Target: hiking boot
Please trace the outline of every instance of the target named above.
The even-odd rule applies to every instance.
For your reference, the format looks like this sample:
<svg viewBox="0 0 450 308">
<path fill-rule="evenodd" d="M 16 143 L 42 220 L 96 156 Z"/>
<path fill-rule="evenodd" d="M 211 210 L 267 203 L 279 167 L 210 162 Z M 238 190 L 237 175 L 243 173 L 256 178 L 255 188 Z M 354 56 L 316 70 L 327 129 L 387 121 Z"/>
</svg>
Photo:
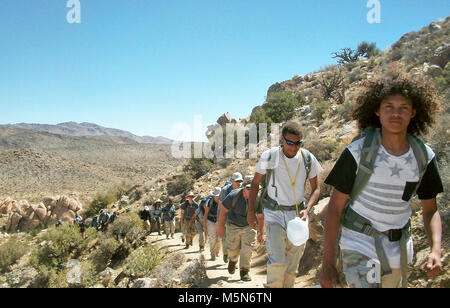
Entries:
<svg viewBox="0 0 450 308">
<path fill-rule="evenodd" d="M 204 251 L 204 246 L 200 246 L 200 252 Z"/>
<path fill-rule="evenodd" d="M 181 239 L 183 244 L 185 241 L 185 239 L 182 237 Z"/>
<path fill-rule="evenodd" d="M 186 244 L 186 245 L 184 249 L 188 249 L 190 245 Z"/>
<path fill-rule="evenodd" d="M 240 272 L 240 276 L 242 281 L 251 281 L 251 277 L 249 275 L 249 271 L 245 270 L 241 270 Z"/>
<path fill-rule="evenodd" d="M 215 255 L 212 255 L 210 261 L 215 261 L 216 259 Z"/>
<path fill-rule="evenodd" d="M 223 259 L 224 263 L 228 263 L 228 255 L 223 255 Z"/>
<path fill-rule="evenodd" d="M 229 274 L 234 274 L 235 272 L 237 262 L 234 262 L 230 260 L 228 264 L 228 270 Z"/>
</svg>

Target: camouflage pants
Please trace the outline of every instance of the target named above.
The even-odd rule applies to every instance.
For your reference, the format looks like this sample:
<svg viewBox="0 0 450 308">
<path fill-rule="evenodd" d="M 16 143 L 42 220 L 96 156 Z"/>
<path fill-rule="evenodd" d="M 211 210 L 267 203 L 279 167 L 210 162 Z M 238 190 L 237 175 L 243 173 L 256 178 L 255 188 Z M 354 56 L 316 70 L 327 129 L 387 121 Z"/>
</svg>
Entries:
<svg viewBox="0 0 450 308">
<path fill-rule="evenodd" d="M 167 237 L 170 235 L 172 236 L 174 235 L 175 227 L 175 221 L 173 220 L 171 221 L 164 221 L 165 232 Z"/>
<path fill-rule="evenodd" d="M 352 288 L 399 288 L 401 285 L 401 269 L 392 269 L 392 274 L 381 277 L 381 268 L 379 263 L 358 252 L 349 250 L 342 250 L 342 257 L 343 269 L 348 286 Z"/>
<path fill-rule="evenodd" d="M 193 238 L 194 238 L 196 234 L 195 225 L 193 224 L 190 229 L 189 226 L 189 220 L 185 220 L 184 222 L 183 229 L 183 233 L 186 241 L 186 245 L 193 245 Z"/>
<path fill-rule="evenodd" d="M 266 242 L 266 247 L 268 255 L 267 270 L 267 282 L 264 287 L 271 288 L 293 288 L 299 265 L 300 260 L 303 255 L 306 244 L 299 246 L 295 246 L 288 240 L 286 231 L 279 223 L 270 223 L 266 225 L 266 233 L 267 237 Z"/>
<path fill-rule="evenodd" d="M 230 261 L 235 262 L 239 260 L 239 264 L 240 270 L 245 270 L 249 271 L 251 266 L 251 260 L 253 248 L 256 244 L 256 239 L 257 231 L 252 229 L 250 226 L 243 227 L 239 227 L 228 223 L 226 230 L 228 256 Z"/>
<path fill-rule="evenodd" d="M 205 234 L 203 228 L 203 224 L 197 220 L 193 223 L 195 224 L 195 229 L 197 234 L 199 234 L 199 245 L 200 247 L 204 247 L 205 243 Z"/>
</svg>

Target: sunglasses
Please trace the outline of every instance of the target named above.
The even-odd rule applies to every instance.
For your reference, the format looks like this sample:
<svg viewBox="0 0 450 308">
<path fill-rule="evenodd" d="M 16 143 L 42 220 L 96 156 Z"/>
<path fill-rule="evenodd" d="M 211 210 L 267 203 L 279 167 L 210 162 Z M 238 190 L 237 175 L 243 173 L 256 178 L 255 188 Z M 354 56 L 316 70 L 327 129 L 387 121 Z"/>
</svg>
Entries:
<svg viewBox="0 0 450 308">
<path fill-rule="evenodd" d="M 294 142 L 290 140 L 283 136 L 284 139 L 287 145 L 292 146 L 301 146 L 303 143 L 303 141 L 301 140 L 297 142 Z"/>
</svg>

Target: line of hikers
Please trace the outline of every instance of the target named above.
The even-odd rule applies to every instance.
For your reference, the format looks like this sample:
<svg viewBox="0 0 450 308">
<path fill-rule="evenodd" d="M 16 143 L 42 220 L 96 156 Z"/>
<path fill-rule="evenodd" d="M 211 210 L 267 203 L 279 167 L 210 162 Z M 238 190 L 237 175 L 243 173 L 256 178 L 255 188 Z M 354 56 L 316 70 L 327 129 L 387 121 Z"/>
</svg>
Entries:
<svg viewBox="0 0 450 308">
<path fill-rule="evenodd" d="M 336 267 L 336 244 L 340 249 L 340 257 L 347 285 L 351 287 L 407 287 L 407 269 L 413 258 L 413 245 L 411 233 L 411 201 L 416 194 L 421 201 L 424 226 L 431 248 L 424 270 L 431 279 L 442 271 L 441 242 L 442 231 L 440 214 L 437 209 L 436 196 L 444 190 L 433 150 L 419 139 L 434 123 L 439 110 L 439 103 L 434 86 L 420 78 L 391 70 L 380 77 L 367 80 L 362 86 L 353 115 L 359 127 L 360 133 L 342 153 L 324 183 L 334 187 L 328 206 L 324 234 L 324 244 L 320 282 L 321 287 L 332 287 L 346 282 L 339 282 Z M 234 274 L 238 261 L 241 279 L 245 281 L 251 280 L 250 276 L 252 249 L 256 243 L 265 243 L 268 255 L 266 288 L 289 288 L 294 286 L 298 266 L 306 245 L 294 246 L 287 237 L 288 223 L 297 217 L 307 222 L 313 206 L 318 202 L 320 191 L 318 176 L 323 170 L 314 155 L 302 147 L 303 137 L 301 125 L 293 120 L 283 125 L 280 145 L 262 153 L 253 176 L 242 177 L 240 173 L 233 173 L 230 182 L 221 188 L 217 187 L 198 204 L 194 201 L 195 195 L 190 191 L 181 207 L 181 222 L 187 249 L 192 243 L 194 236 L 198 232 L 200 250 L 204 250 L 205 234 L 209 237 L 211 260 L 215 260 L 219 253 L 222 240 L 223 261 L 227 263 L 229 273 Z M 305 187 L 308 182 L 311 187 L 311 195 L 305 199 Z"/>
</svg>

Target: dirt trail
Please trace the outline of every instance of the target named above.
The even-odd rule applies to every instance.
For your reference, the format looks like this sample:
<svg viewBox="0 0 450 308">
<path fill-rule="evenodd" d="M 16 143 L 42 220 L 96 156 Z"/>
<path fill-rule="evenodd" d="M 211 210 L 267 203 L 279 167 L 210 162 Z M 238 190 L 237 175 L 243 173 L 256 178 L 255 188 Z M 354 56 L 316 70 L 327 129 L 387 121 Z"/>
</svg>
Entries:
<svg viewBox="0 0 450 308">
<path fill-rule="evenodd" d="M 194 245 L 185 250 L 185 245 L 181 239 L 181 233 L 177 232 L 174 239 L 166 239 L 165 233 L 159 236 L 154 232 L 148 237 L 148 241 L 158 246 L 160 250 L 167 249 L 172 252 L 183 252 L 188 259 L 200 259 L 202 254 L 204 256 L 207 278 L 197 287 L 204 288 L 263 288 L 266 281 L 266 273 L 267 255 L 263 246 L 259 246 L 253 254 L 252 261 L 252 266 L 250 271 L 251 281 L 245 282 L 240 280 L 239 268 L 232 274 L 228 274 L 227 265 L 223 260 L 222 251 L 215 261 L 210 261 L 209 245 L 207 243 L 203 252 L 199 252 L 198 235 L 194 238 Z M 309 287 L 313 287 L 311 280 L 315 273 L 313 272 L 303 276 L 297 277 L 295 285 L 296 288 Z"/>
</svg>

